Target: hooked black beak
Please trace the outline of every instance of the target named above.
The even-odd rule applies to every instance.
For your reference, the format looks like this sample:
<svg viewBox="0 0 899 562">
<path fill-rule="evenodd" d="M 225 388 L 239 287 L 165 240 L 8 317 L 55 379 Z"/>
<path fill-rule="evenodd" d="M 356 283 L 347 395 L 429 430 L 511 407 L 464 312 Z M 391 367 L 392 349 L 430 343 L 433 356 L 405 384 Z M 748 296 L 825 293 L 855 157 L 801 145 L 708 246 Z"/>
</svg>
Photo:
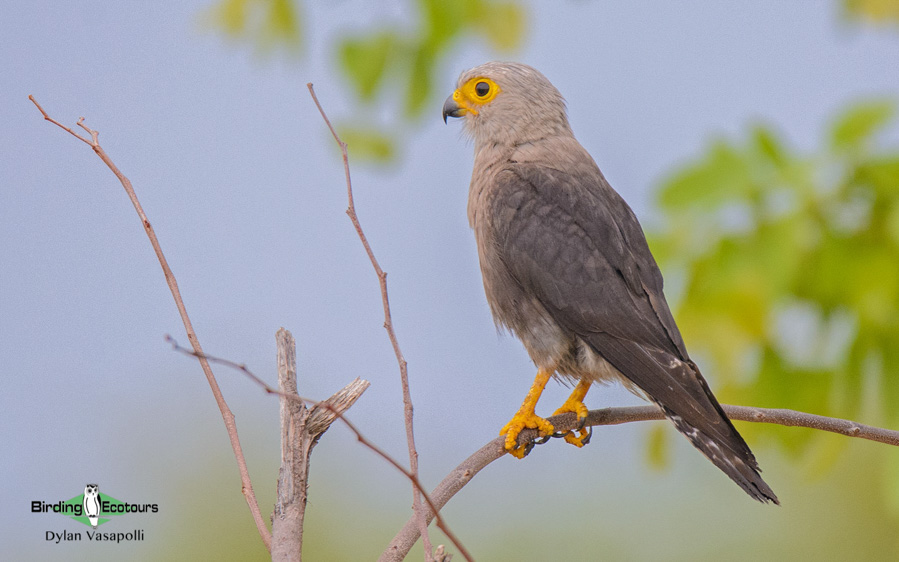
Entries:
<svg viewBox="0 0 899 562">
<path fill-rule="evenodd" d="M 467 113 L 467 110 L 459 105 L 455 100 L 453 95 L 450 95 L 446 100 L 443 106 L 443 119 L 446 124 L 447 121 L 447 117 L 452 117 L 457 118 L 461 117 Z"/>
</svg>

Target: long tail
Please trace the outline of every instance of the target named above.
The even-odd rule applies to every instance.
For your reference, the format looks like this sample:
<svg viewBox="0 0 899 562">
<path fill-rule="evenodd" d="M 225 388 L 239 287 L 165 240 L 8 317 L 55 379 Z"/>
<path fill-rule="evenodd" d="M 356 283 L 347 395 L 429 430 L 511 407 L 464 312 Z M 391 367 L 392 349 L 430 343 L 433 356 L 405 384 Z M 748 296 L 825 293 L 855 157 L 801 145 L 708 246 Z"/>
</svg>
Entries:
<svg viewBox="0 0 899 562">
<path fill-rule="evenodd" d="M 628 379 L 643 391 L 649 399 L 659 405 L 678 430 L 686 436 L 694 446 L 753 498 L 763 503 L 770 502 L 779 504 L 777 497 L 761 476 L 758 464 L 752 452 L 726 415 L 693 361 L 683 361 L 666 351 L 602 333 L 595 333 L 589 338 L 591 346 Z"/>
<path fill-rule="evenodd" d="M 701 428 L 692 425 L 674 411 L 660 403 L 656 402 L 679 431 L 687 437 L 695 447 L 753 498 L 763 503 L 772 502 L 779 505 L 779 501 L 770 486 L 762 479 L 757 461 L 750 449 L 724 412 L 714 395 L 709 390 L 708 397 L 731 431 L 726 439 L 705 433 Z M 697 375 L 701 377 L 697 369 Z"/>
</svg>

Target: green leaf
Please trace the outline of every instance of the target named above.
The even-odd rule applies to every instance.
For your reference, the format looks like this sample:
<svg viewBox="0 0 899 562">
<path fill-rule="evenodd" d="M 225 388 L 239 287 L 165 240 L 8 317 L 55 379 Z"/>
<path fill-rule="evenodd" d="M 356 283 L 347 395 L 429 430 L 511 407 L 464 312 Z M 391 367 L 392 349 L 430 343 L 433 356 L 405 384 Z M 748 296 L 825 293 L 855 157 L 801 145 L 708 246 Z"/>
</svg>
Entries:
<svg viewBox="0 0 899 562">
<path fill-rule="evenodd" d="M 510 3 L 490 3 L 485 5 L 482 18 L 479 23 L 485 34 L 486 38 L 494 49 L 507 51 L 517 48 L 520 44 L 525 34 L 526 28 L 526 20 L 524 11 L 517 5 Z"/>
<path fill-rule="evenodd" d="M 844 0 L 844 8 L 847 16 L 852 18 L 868 20 L 874 23 L 891 23 L 895 24 L 899 23 L 899 0 Z"/>
<path fill-rule="evenodd" d="M 841 455 L 845 451 L 852 440 L 848 439 L 840 439 L 836 436 L 828 435 L 818 432 L 807 437 L 810 442 L 809 446 L 804 447 L 805 455 L 802 471 L 809 480 L 821 479 L 825 477 L 839 460 Z"/>
<path fill-rule="evenodd" d="M 890 101 L 872 101 L 856 105 L 838 117 L 831 127 L 831 144 L 836 149 L 858 149 L 875 133 L 886 125 L 894 114 L 894 104 Z"/>
<path fill-rule="evenodd" d="M 745 259 L 756 265 L 757 275 L 761 278 L 766 289 L 766 301 L 770 304 L 793 288 L 800 277 L 808 248 L 818 233 L 813 222 L 803 217 L 794 214 L 776 222 L 765 223 L 760 226 L 751 241 L 747 241 L 747 247 L 745 251 Z"/>
<path fill-rule="evenodd" d="M 421 114 L 426 107 L 426 103 L 429 99 L 433 88 L 433 70 L 435 66 L 435 56 L 430 48 L 422 47 L 416 51 L 412 59 L 411 71 L 409 75 L 409 83 L 406 89 L 407 101 L 405 108 L 407 115 L 415 117 Z"/>
<path fill-rule="evenodd" d="M 399 40 L 396 34 L 390 31 L 386 31 L 364 38 L 354 38 L 344 40 L 339 49 L 339 56 L 342 68 L 346 76 L 350 79 L 359 95 L 363 100 L 370 101 L 374 96 L 384 76 L 389 56 L 398 45 Z"/>
<path fill-rule="evenodd" d="M 890 210 L 887 214 L 885 225 L 886 231 L 895 246 L 899 247 L 899 202 L 895 202 Z"/>
<path fill-rule="evenodd" d="M 852 256 L 846 256 L 840 281 L 847 286 L 845 301 L 858 315 L 862 324 L 868 324 L 878 327 L 896 326 L 899 301 L 899 262 L 897 256 L 881 247 L 855 244 L 851 246 Z"/>
<path fill-rule="evenodd" d="M 884 338 L 880 346 L 883 350 L 882 355 L 883 364 L 882 371 L 882 382 L 880 392 L 880 405 L 881 411 L 886 413 L 886 419 L 884 423 L 889 427 L 899 427 L 899 412 L 896 407 L 899 402 L 899 340 L 899 334 L 894 331 Z"/>
<path fill-rule="evenodd" d="M 745 156 L 727 142 L 719 141 L 713 145 L 705 159 L 699 163 L 685 168 L 666 181 L 660 192 L 659 201 L 662 207 L 671 211 L 694 207 L 704 209 L 713 209 L 726 202 L 744 198 L 754 191 L 750 164 Z"/>
<path fill-rule="evenodd" d="M 393 160 L 395 153 L 395 143 L 392 137 L 376 130 L 342 125 L 337 127 L 339 136 L 347 144 L 348 152 L 352 158 L 370 162 L 383 163 Z"/>
<path fill-rule="evenodd" d="M 758 153 L 772 163 L 778 166 L 782 166 L 787 163 L 789 158 L 780 142 L 769 128 L 762 126 L 755 126 L 752 131 L 752 136 L 753 144 Z"/>
<path fill-rule="evenodd" d="M 850 266 L 853 254 L 853 246 L 849 238 L 841 237 L 825 236 L 815 250 L 803 264 L 803 280 L 800 286 L 802 296 L 820 303 L 824 309 L 829 309 L 847 302 L 852 288 L 845 280 L 845 275 Z"/>
<path fill-rule="evenodd" d="M 224 0 L 219 3 L 210 7 L 205 17 L 208 23 L 214 26 L 218 26 L 228 34 L 233 35 L 238 35 L 245 29 L 247 22 L 247 0 Z"/>
<path fill-rule="evenodd" d="M 895 455 L 890 455 L 886 458 L 884 480 L 886 490 L 885 499 L 888 507 L 894 513 L 899 513 L 899 456 Z"/>
<path fill-rule="evenodd" d="M 834 415 L 830 408 L 830 396 L 835 376 L 833 371 L 796 369 L 787 367 L 775 350 L 769 348 L 763 355 L 762 365 L 758 379 L 751 386 L 747 384 L 737 396 L 731 391 L 722 394 L 725 400 L 739 400 L 762 407 L 773 408 L 785 408 L 825 415 Z M 785 446 L 785 450 L 797 456 L 806 450 L 811 444 L 810 436 L 814 433 L 791 430 L 777 433 L 778 440 Z M 751 433 L 762 428 L 755 427 L 746 432 Z"/>
<path fill-rule="evenodd" d="M 438 48 L 446 43 L 464 29 L 468 21 L 470 13 L 480 11 L 477 7 L 471 6 L 472 2 L 436 0 L 419 0 L 418 4 L 423 16 L 424 30 L 421 43 L 422 47 Z"/>
<path fill-rule="evenodd" d="M 899 197 L 899 156 L 887 156 L 870 159 L 859 166 L 856 172 L 856 181 L 869 184 L 882 195 L 889 198 L 895 198 Z"/>
<path fill-rule="evenodd" d="M 300 45 L 302 36 L 300 21 L 296 6 L 292 0 L 223 0 L 208 9 L 203 15 L 201 20 L 206 25 L 223 30 L 230 37 L 253 41 L 259 49 L 270 49 L 276 47 L 284 47 L 295 51 Z"/>
<path fill-rule="evenodd" d="M 649 430 L 647 441 L 646 459 L 650 467 L 656 469 L 660 470 L 666 467 L 670 461 L 670 440 L 668 437 L 669 429 L 668 424 L 655 423 Z"/>
<path fill-rule="evenodd" d="M 295 6 L 292 0 L 270 0 L 270 7 L 266 21 L 265 29 L 272 42 L 298 43 L 300 39 L 300 29 L 296 12 Z"/>
</svg>

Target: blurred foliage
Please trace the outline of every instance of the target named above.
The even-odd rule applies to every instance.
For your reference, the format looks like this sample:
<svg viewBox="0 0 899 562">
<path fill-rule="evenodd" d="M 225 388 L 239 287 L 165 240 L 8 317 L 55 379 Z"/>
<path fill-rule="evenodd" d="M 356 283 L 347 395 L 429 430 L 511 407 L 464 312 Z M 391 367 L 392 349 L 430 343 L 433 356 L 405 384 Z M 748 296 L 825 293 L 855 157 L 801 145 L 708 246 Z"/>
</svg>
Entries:
<svg viewBox="0 0 899 562">
<path fill-rule="evenodd" d="M 353 156 L 364 159 L 385 162 L 391 161 L 395 156 L 395 144 L 389 136 L 376 129 L 348 126 L 343 124 L 338 127 L 338 134 L 347 145 L 353 147 Z"/>
<path fill-rule="evenodd" d="M 441 69 L 440 61 L 458 41 L 467 36 L 475 35 L 484 39 L 496 50 L 511 50 L 521 42 L 525 29 L 525 14 L 523 9 L 513 3 L 494 0 L 464 0 L 449 2 L 438 0 L 415 0 L 419 19 L 409 29 L 391 26 L 343 38 L 338 44 L 338 59 L 344 75 L 350 83 L 357 98 L 365 106 L 360 115 L 370 116 L 372 106 L 382 106 L 389 99 L 390 119 L 379 124 L 361 127 L 354 125 L 367 119 L 358 117 L 344 123 L 341 128 L 356 141 L 354 156 L 373 161 L 385 161 L 394 156 L 396 131 L 388 132 L 398 124 L 395 115 L 404 115 L 408 121 L 419 120 L 425 108 L 437 105 L 435 98 L 450 93 L 443 90 L 435 92 L 435 76 Z M 368 147 L 377 147 L 382 150 L 370 151 Z"/>
<path fill-rule="evenodd" d="M 670 449 L 670 441 L 667 439 L 670 428 L 662 424 L 652 424 L 647 431 L 647 436 L 646 461 L 650 468 L 659 470 L 667 467 L 671 452 Z"/>
<path fill-rule="evenodd" d="M 202 16 L 202 22 L 211 28 L 223 31 L 227 37 L 246 41 L 266 51 L 281 48 L 298 53 L 302 42 L 302 31 L 298 9 L 292 0 L 222 0 L 209 8 Z"/>
<path fill-rule="evenodd" d="M 899 24 L 899 0 L 843 0 L 845 13 L 850 19 L 864 20 L 878 24 Z"/>
<path fill-rule="evenodd" d="M 402 109 L 407 116 L 416 118 L 420 116 L 433 92 L 434 73 L 440 59 L 463 34 L 476 33 L 485 38 L 495 49 L 508 49 L 516 47 L 522 38 L 524 29 L 524 15 L 522 9 L 510 3 L 502 3 L 492 0 L 467 0 L 452 2 L 437 0 L 416 0 L 421 19 L 414 30 L 388 29 L 345 38 L 339 44 L 339 58 L 343 72 L 353 85 L 358 97 L 364 102 L 372 102 L 389 75 L 392 79 L 387 92 L 392 95 L 399 91 Z"/>
<path fill-rule="evenodd" d="M 376 28 L 346 35 L 337 40 L 335 55 L 341 71 L 360 105 L 355 116 L 344 120 L 338 126 L 346 143 L 352 147 L 354 159 L 386 163 L 395 157 L 402 123 L 420 120 L 426 107 L 439 107 L 439 99 L 447 95 L 441 61 L 463 38 L 474 37 L 485 40 L 489 46 L 498 51 L 508 51 L 519 46 L 526 32 L 526 10 L 513 1 L 495 0 L 410 0 L 416 16 L 408 25 L 397 25 L 378 20 Z M 221 0 L 207 11 L 204 20 L 214 28 L 221 29 L 227 36 L 248 41 L 267 50 L 280 45 L 297 52 L 302 37 L 298 6 L 291 0 Z M 387 109 L 380 122 L 373 121 L 374 107 Z M 439 113 L 435 110 L 431 112 L 435 119 Z M 435 90 L 435 81 L 442 86 Z"/>
<path fill-rule="evenodd" d="M 878 149 L 875 135 L 887 126 L 895 113 L 893 103 L 871 101 L 850 107 L 834 120 L 821 153 L 809 156 L 793 152 L 770 128 L 759 126 L 742 142 L 715 141 L 706 154 L 665 181 L 657 195 L 665 225 L 651 237 L 653 251 L 669 281 L 669 296 L 688 346 L 700 357 L 721 401 L 766 407 L 787 408 L 899 428 L 899 148 Z M 833 447 L 845 447 L 845 440 L 827 440 L 823 433 L 770 429 L 747 423 L 740 431 L 775 436 L 788 454 L 829 464 L 836 457 Z"/>
</svg>

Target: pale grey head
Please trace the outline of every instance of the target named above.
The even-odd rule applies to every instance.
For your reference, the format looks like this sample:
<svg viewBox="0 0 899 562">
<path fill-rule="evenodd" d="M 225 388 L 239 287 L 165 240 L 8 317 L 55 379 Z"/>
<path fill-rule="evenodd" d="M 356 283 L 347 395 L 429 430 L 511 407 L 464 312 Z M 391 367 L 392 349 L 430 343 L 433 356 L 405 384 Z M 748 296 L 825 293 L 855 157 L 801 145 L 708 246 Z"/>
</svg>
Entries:
<svg viewBox="0 0 899 562">
<path fill-rule="evenodd" d="M 460 75 L 455 92 L 447 98 L 443 108 L 444 121 L 448 117 L 464 117 L 465 130 L 473 139 L 476 145 L 489 144 L 504 146 L 516 145 L 550 136 L 572 136 L 566 113 L 565 101 L 561 94 L 543 74 L 528 65 L 512 62 L 490 62 L 465 71 Z"/>
</svg>

